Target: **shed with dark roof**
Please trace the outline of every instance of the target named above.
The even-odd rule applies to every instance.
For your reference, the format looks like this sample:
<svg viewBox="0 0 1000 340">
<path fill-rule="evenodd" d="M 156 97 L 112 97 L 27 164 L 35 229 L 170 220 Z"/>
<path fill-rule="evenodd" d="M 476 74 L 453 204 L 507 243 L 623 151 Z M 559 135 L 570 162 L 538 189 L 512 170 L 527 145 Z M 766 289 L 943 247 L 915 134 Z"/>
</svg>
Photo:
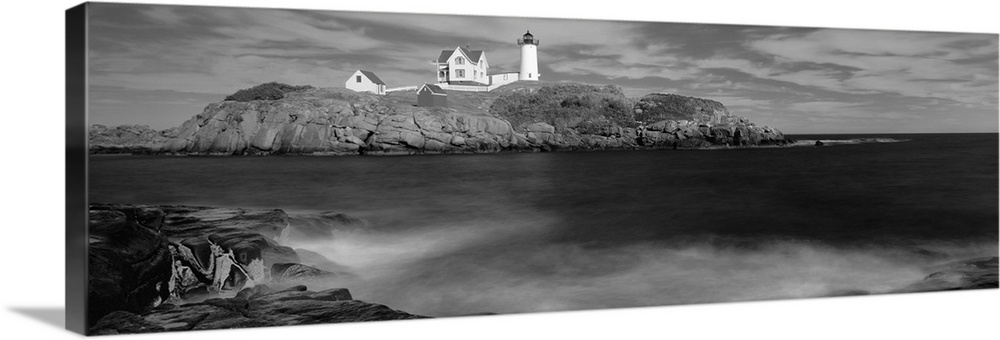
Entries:
<svg viewBox="0 0 1000 340">
<path fill-rule="evenodd" d="M 438 86 L 429 84 L 425 84 L 417 90 L 418 106 L 425 107 L 447 107 L 447 94 L 445 90 Z"/>
</svg>

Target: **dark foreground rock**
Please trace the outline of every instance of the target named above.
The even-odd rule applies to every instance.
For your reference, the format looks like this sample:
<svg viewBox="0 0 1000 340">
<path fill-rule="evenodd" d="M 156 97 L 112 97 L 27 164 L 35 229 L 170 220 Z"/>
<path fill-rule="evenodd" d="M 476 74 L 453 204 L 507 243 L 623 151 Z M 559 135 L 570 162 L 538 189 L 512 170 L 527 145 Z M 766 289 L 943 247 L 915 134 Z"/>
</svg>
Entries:
<svg viewBox="0 0 1000 340">
<path fill-rule="evenodd" d="M 929 275 L 921 281 L 913 284 L 899 291 L 900 293 L 915 292 L 944 291 L 998 288 L 998 257 L 986 257 L 949 263 L 935 268 L 936 272 Z"/>
<path fill-rule="evenodd" d="M 88 322 L 92 323 L 105 314 L 117 310 L 136 312 L 155 306 L 169 298 L 169 284 L 171 277 L 172 258 L 168 246 L 168 240 L 155 230 L 155 222 L 150 222 L 145 225 L 139 222 L 134 213 L 127 214 L 122 211 L 99 211 L 91 215 L 91 223 L 89 237 L 88 282 Z"/>
<path fill-rule="evenodd" d="M 995 289 L 999 287 L 998 280 L 998 257 L 984 257 L 957 261 L 929 268 L 932 272 L 923 279 L 900 289 L 888 291 L 888 294 L 943 291 L 986 289 Z M 870 295 L 872 292 L 856 289 L 833 291 L 823 295 L 827 297 Z"/>
<path fill-rule="evenodd" d="M 294 222 L 294 228 L 290 229 L 286 236 L 290 241 L 305 242 L 305 243 L 329 241 L 335 238 L 335 234 L 342 233 L 365 232 L 368 228 L 367 223 L 363 220 L 340 213 L 334 212 L 322 212 L 317 214 L 305 216 L 294 216 L 290 217 L 290 221 Z"/>
<path fill-rule="evenodd" d="M 157 206 L 152 208 L 161 209 L 166 217 L 161 233 L 180 246 L 189 248 L 199 261 L 207 265 L 208 257 L 212 243 L 231 251 L 239 264 L 248 265 L 256 259 L 261 259 L 266 267 L 275 263 L 298 262 L 298 256 L 292 249 L 279 244 L 282 235 L 288 227 L 288 215 L 280 209 L 250 209 L 182 206 Z"/>
<path fill-rule="evenodd" d="M 164 241 L 155 246 L 143 245 L 149 249 L 155 249 L 162 254 L 167 254 L 166 276 L 171 277 L 168 289 L 175 298 L 184 299 L 190 294 L 203 294 L 213 290 L 238 289 L 251 280 L 260 283 L 268 280 L 269 267 L 276 263 L 292 263 L 300 261 L 292 248 L 280 245 L 278 241 L 288 224 L 288 217 L 283 211 L 274 209 L 239 209 L 183 206 L 159 206 L 95 204 L 90 206 L 91 214 L 91 229 L 100 231 L 115 225 L 115 221 L 126 219 L 134 224 L 145 226 Z M 137 239 L 135 235 L 122 234 L 120 230 L 114 230 L 112 234 L 122 238 L 124 243 Z M 117 214 L 130 217 L 118 218 Z"/>
<path fill-rule="evenodd" d="M 271 266 L 271 276 L 272 280 L 284 281 L 303 280 L 313 280 L 336 277 L 335 273 L 330 272 L 306 265 L 295 263 L 278 263 Z"/>
<path fill-rule="evenodd" d="M 155 332 L 297 325 L 348 322 L 414 319 L 427 318 L 392 309 L 383 305 L 353 300 L 348 290 L 341 288 L 314 292 L 306 290 L 306 286 L 298 286 L 276 292 L 271 291 L 266 285 L 242 290 L 236 297 L 208 299 L 203 302 L 177 305 L 167 304 L 138 313 L 118 311 L 106 315 L 91 328 L 91 335 L 100 335 Z"/>
<path fill-rule="evenodd" d="M 331 301 L 351 300 L 350 293 L 345 289 L 312 293 L 303 288 L 274 294 L 264 284 L 288 285 L 305 282 L 315 282 L 353 275 L 345 268 L 315 253 L 306 253 L 310 263 L 318 263 L 334 272 L 302 264 L 296 251 L 281 244 L 292 228 L 287 213 L 277 209 L 252 209 L 174 206 L 95 204 L 90 206 L 89 219 L 90 234 L 88 323 L 105 333 L 260 326 L 320 322 L 364 321 L 398 316 L 388 307 L 357 302 L 326 306 Z M 244 316 L 238 319 L 234 311 L 250 308 L 244 302 L 252 296 L 261 296 L 255 301 L 266 304 L 253 306 L 266 315 L 284 304 L 294 307 L 289 316 L 277 318 Z M 314 220 L 355 221 L 352 217 L 339 214 L 320 214 Z M 315 309 L 331 307 L 329 314 L 314 315 Z M 213 297 L 234 295 L 234 299 L 219 299 Z M 282 302 L 287 300 L 307 300 L 311 302 Z M 315 232 L 315 226 L 308 226 L 308 230 Z M 191 326 L 176 326 L 183 323 Z"/>
</svg>

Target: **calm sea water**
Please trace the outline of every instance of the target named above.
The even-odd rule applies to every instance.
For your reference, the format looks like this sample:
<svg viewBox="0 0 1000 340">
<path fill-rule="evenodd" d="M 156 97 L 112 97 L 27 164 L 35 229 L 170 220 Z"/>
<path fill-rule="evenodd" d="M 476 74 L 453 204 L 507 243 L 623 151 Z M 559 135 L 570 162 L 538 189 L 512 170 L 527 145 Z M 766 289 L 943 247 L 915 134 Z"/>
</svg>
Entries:
<svg viewBox="0 0 1000 340">
<path fill-rule="evenodd" d="M 503 313 L 821 296 L 846 291 L 887 292 L 923 278 L 929 265 L 967 257 L 995 255 L 998 236 L 998 134 L 921 134 L 917 135 L 877 135 L 906 141 L 829 146 L 722 150 L 686 150 L 379 157 L 190 157 L 92 156 L 90 162 L 90 202 L 280 208 L 296 215 L 335 210 L 365 219 L 377 233 L 340 235 L 336 240 L 294 246 L 315 251 L 358 272 L 358 278 L 328 283 L 348 287 L 358 299 L 384 303 L 401 310 L 438 316 L 491 312 Z M 826 135 L 791 138 L 839 140 L 873 136 Z"/>
</svg>

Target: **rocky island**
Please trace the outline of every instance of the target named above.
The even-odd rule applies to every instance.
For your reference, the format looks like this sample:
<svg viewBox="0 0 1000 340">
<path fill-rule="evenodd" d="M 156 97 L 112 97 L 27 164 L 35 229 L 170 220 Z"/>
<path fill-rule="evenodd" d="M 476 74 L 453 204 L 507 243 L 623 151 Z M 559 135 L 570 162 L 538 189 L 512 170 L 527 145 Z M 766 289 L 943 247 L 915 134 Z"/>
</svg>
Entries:
<svg viewBox="0 0 1000 340">
<path fill-rule="evenodd" d="M 205 107 L 204 111 L 174 128 L 158 132 L 143 126 L 92 126 L 90 133 L 90 153 L 182 154 L 199 155 L 257 155 L 280 154 L 318 155 L 359 155 L 458 153 L 487 153 L 507 151 L 604 150 L 725 147 L 783 145 L 788 142 L 778 129 L 756 124 L 733 114 L 721 103 L 706 99 L 656 93 L 637 98 L 626 97 L 620 87 L 564 83 L 516 82 L 489 92 L 449 92 L 449 107 L 419 107 L 412 91 L 395 92 L 382 96 L 340 88 L 317 88 L 270 83 L 242 91 L 246 93 L 263 93 L 262 89 L 278 88 L 278 95 L 235 95 Z"/>
</svg>

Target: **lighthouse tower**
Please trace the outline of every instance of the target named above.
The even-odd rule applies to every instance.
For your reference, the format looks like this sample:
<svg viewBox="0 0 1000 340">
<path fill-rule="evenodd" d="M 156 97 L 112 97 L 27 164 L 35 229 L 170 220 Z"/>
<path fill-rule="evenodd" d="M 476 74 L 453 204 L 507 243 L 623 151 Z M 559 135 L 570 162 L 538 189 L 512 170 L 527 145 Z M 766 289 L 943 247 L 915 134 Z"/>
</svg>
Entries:
<svg viewBox="0 0 1000 340">
<path fill-rule="evenodd" d="M 537 47 L 539 42 L 529 31 L 520 39 L 518 39 L 518 45 L 521 46 L 521 62 L 519 76 L 519 80 L 539 81 L 537 53 Z"/>
</svg>

